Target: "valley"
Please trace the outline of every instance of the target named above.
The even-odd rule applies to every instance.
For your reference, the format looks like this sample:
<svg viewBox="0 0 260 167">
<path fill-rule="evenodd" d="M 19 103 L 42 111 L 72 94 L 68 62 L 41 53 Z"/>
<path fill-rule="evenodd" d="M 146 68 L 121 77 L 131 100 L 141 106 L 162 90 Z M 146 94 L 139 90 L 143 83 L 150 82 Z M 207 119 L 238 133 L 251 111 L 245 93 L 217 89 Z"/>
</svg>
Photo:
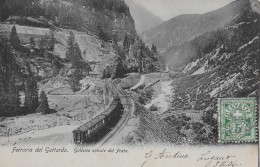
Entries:
<svg viewBox="0 0 260 167">
<path fill-rule="evenodd" d="M 0 146 L 43 145 L 50 146 L 63 145 L 76 146 L 75 142 L 87 144 L 85 136 L 90 136 L 90 131 L 102 133 L 108 131 L 96 144 L 123 145 L 138 147 L 168 145 L 218 145 L 218 129 L 217 104 L 218 98 L 259 97 L 259 53 L 260 35 L 259 26 L 260 22 L 259 9 L 260 3 L 253 0 L 237 0 L 219 9 L 203 14 L 186 14 L 175 17 L 165 22 L 134 2 L 117 0 L 98 0 L 94 3 L 90 0 L 83 1 L 79 0 L 28 0 L 26 10 L 14 10 L 22 5 L 19 0 L 4 1 L 9 10 L 8 17 L 1 14 L 0 32 Z M 123 106 L 122 113 L 117 109 L 109 110 L 113 101 L 117 101 Z M 136 12 L 137 9 L 144 9 L 141 13 Z M 97 129 L 102 126 L 110 129 Z M 79 129 L 85 129 L 84 133 Z"/>
</svg>

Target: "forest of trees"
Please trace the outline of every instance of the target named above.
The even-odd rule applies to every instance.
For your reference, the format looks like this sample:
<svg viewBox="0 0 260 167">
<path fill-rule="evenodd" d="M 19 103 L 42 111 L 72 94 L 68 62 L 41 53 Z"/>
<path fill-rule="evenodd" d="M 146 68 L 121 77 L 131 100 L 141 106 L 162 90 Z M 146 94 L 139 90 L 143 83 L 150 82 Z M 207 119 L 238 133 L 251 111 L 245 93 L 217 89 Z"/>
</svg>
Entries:
<svg viewBox="0 0 260 167">
<path fill-rule="evenodd" d="M 5 7 L 5 13 L 0 15 L 2 21 L 6 20 L 10 16 L 21 16 L 21 19 L 24 19 L 26 17 L 34 17 L 38 18 L 42 16 L 48 20 L 61 27 L 77 29 L 82 31 L 83 24 L 83 20 L 81 14 L 80 8 L 83 6 L 97 10 L 107 10 L 119 13 L 120 14 L 124 13 L 129 15 L 129 9 L 125 2 L 120 0 L 94 0 L 96 1 L 90 0 L 72 0 L 74 1 L 66 0 L 75 4 L 73 5 L 66 5 L 58 0 L 55 0 L 51 2 L 46 1 L 42 3 L 41 0 L 5 0 L 3 3 Z M 21 20 L 18 24 L 29 24 Z M 50 25 L 45 25 L 48 26 Z"/>
<path fill-rule="evenodd" d="M 15 82 L 16 80 L 16 76 L 19 72 L 19 66 L 16 64 L 14 55 L 12 53 L 10 44 L 9 40 L 3 37 L 4 38 L 0 38 L 0 90 L 0 116 L 10 116 L 20 114 L 21 112 L 20 104 L 19 91 L 17 87 Z"/>
<path fill-rule="evenodd" d="M 26 64 L 27 70 L 29 73 L 25 75 L 22 71 L 21 66 L 17 63 L 15 53 L 19 53 L 19 49 L 21 45 L 15 26 L 14 26 L 11 31 L 9 39 L 5 37 L 1 36 L 0 39 L 0 98 L 0 116 L 15 116 L 19 115 L 35 113 L 37 108 L 43 103 L 41 99 L 39 103 L 38 90 L 37 79 L 35 75 L 30 69 L 28 63 Z M 21 105 L 21 101 L 19 92 L 21 91 L 19 87 L 22 83 L 23 87 L 22 89 L 25 95 L 25 99 L 24 106 Z M 32 43 L 35 41 L 31 38 L 30 43 Z M 45 101 L 46 104 L 47 98 L 46 96 Z"/>
<path fill-rule="evenodd" d="M 106 15 L 108 11 L 114 12 L 118 15 L 124 14 L 126 15 L 130 15 L 129 9 L 125 2 L 121 0 L 72 0 L 63 0 L 63 2 L 58 0 L 49 1 L 31 0 L 19 1 L 21 0 L 6 0 L 4 5 L 7 9 L 8 16 L 20 16 L 15 18 L 17 24 L 22 25 L 50 28 L 54 26 L 73 29 L 81 31 L 85 31 L 87 29 L 93 31 L 97 35 L 103 40 L 107 42 L 107 41 L 112 39 L 112 32 L 106 31 L 106 24 L 101 17 L 99 21 L 98 15 L 95 23 L 88 23 L 84 22 L 86 15 L 86 13 L 83 17 L 82 12 L 83 6 L 92 11 L 101 11 L 102 14 Z M 38 22 L 29 21 L 32 19 L 27 20 L 27 17 L 32 17 L 37 19 L 42 23 L 38 25 Z M 7 16 L 3 16 L 3 20 L 8 18 Z M 111 13 L 106 16 L 110 17 Z M 115 18 L 108 18 L 112 20 Z M 63 3 L 67 1 L 69 3 Z M 120 18 L 121 16 L 116 16 Z"/>
<path fill-rule="evenodd" d="M 52 31 L 50 31 L 50 34 L 46 34 L 38 41 L 37 41 L 39 52 L 40 50 L 40 55 L 43 56 L 44 56 L 44 52 L 46 51 L 50 51 L 53 52 L 54 50 L 55 45 L 56 41 L 54 37 L 54 32 Z M 30 40 L 30 44 L 35 46 L 36 44 L 33 37 Z"/>
<path fill-rule="evenodd" d="M 42 0 L 22 0 L 24 1 L 18 0 L 5 0 L 5 2 L 7 6 L 9 14 L 9 15 L 26 16 L 43 16 L 45 15 L 45 11 L 44 10 L 41 6 L 40 1 Z"/>
<path fill-rule="evenodd" d="M 103 72 L 103 78 L 120 78 L 124 77 L 126 73 L 137 72 L 142 72 L 140 73 L 147 72 L 154 72 L 159 71 L 164 68 L 165 64 L 163 58 L 157 51 L 156 45 L 153 44 L 150 49 L 147 45 L 146 47 L 145 43 L 141 40 L 142 39 L 130 37 L 127 35 L 125 35 L 122 45 L 123 46 L 118 46 L 116 41 L 114 41 L 114 48 L 119 57 L 116 58 L 115 63 L 113 67 L 107 67 Z"/>
<path fill-rule="evenodd" d="M 259 32 L 259 22 L 253 22 L 249 20 L 241 20 L 239 21 L 250 22 L 250 24 L 244 24 L 240 26 L 240 27 L 236 29 L 232 28 L 221 29 L 205 33 L 191 40 L 172 47 L 172 48 L 165 53 L 165 54 L 169 56 L 169 60 L 173 57 L 176 58 L 171 60 L 171 64 L 177 68 L 203 57 L 211 52 L 215 49 L 219 47 L 223 46 L 222 52 L 226 52 L 229 53 L 233 52 L 237 52 L 238 48 L 254 38 Z M 257 20 L 260 19 L 259 15 L 254 16 Z M 176 52 L 180 56 L 173 56 Z M 252 17 L 250 15 L 249 19 Z M 250 31 L 247 30 L 250 29 Z"/>
<path fill-rule="evenodd" d="M 62 3 L 59 2 L 61 1 L 54 0 L 53 2 L 49 3 L 50 2 L 45 2 L 41 3 L 41 0 L 5 0 L 2 6 L 5 6 L 5 14 L 1 14 L 0 16 L 1 21 L 5 21 L 9 16 L 22 16 L 20 17 L 21 21 L 17 20 L 17 23 L 24 25 L 30 24 L 28 22 L 24 21 L 25 18 L 30 16 L 31 17 L 39 18 L 43 16 L 43 17 L 59 26 L 80 29 L 83 23 L 80 14 L 79 7 L 75 6 L 67 6 Z M 48 27 L 50 25 L 44 25 Z"/>
<path fill-rule="evenodd" d="M 137 39 L 130 38 L 126 35 L 123 42 L 123 52 L 125 55 L 125 57 L 129 57 L 130 54 L 134 56 L 133 57 L 137 62 L 138 65 L 137 66 L 139 72 L 154 72 L 157 70 L 158 70 L 162 69 L 161 65 L 163 65 L 161 61 L 161 58 L 157 51 L 156 47 L 153 43 L 150 49 L 147 45 L 146 47 L 145 43 L 142 40 L 137 38 Z"/>
<path fill-rule="evenodd" d="M 103 10 L 105 9 L 110 11 L 114 11 L 120 13 L 129 13 L 129 8 L 125 3 L 124 1 L 120 0 L 89 0 L 73 0 L 80 4 L 85 6 L 86 7 L 91 7 L 97 10 Z"/>
<path fill-rule="evenodd" d="M 27 114 L 31 114 L 36 112 L 40 112 L 46 114 L 53 112 L 49 109 L 47 97 L 44 91 L 39 95 L 38 81 L 40 78 L 31 71 L 31 68 L 28 62 L 26 62 L 25 67 L 27 72 L 22 72 L 22 68 L 17 62 L 17 55 L 21 55 L 20 48 L 23 47 L 18 36 L 17 31 L 15 26 L 13 26 L 9 38 L 0 37 L 0 101 L 0 116 L 13 116 Z M 91 69 L 88 63 L 84 61 L 80 48 L 78 44 L 75 39 L 75 35 L 71 31 L 68 41 L 68 45 L 66 53 L 66 58 L 71 64 L 71 68 L 70 81 L 69 83 L 73 91 L 77 91 L 80 89 L 80 85 L 79 81 L 88 74 Z M 29 44 L 34 48 L 33 56 L 37 55 L 46 58 L 46 55 L 49 55 L 54 49 L 55 43 L 56 43 L 53 31 L 50 31 L 50 34 L 47 34 L 41 38 L 37 41 L 31 36 L 29 40 Z M 20 91 L 23 91 L 25 95 L 24 105 L 21 104 Z M 57 66 L 61 67 L 63 65 L 56 61 Z M 24 58 L 29 58 L 27 57 L 21 57 Z"/>
<path fill-rule="evenodd" d="M 17 33 L 16 27 L 14 26 L 11 31 L 9 39 L 3 38 L 1 36 L 0 47 L 0 73 L 2 77 L 0 79 L 0 101 L 2 102 L 0 105 L 0 116 L 12 116 L 22 114 L 28 114 L 43 110 L 45 114 L 46 104 L 42 102 L 46 94 L 42 92 L 42 98 L 38 97 L 39 88 L 38 88 L 37 84 L 39 77 L 34 75 L 29 66 L 26 67 L 29 74 L 18 75 L 22 71 L 16 63 L 16 55 L 22 56 L 22 49 L 30 59 L 30 56 L 39 56 L 43 58 L 51 54 L 54 50 L 55 42 L 54 31 L 52 30 L 39 40 L 35 40 L 32 36 L 29 40 L 30 47 L 32 47 L 34 52 L 32 55 L 31 50 L 22 45 Z M 4 16 L 1 15 L 1 20 L 7 19 L 7 16 L 20 16 L 21 19 L 28 17 L 43 18 L 48 21 L 52 21 L 56 25 L 67 28 L 77 29 L 81 29 L 83 25 L 82 17 L 80 14 L 80 6 L 84 5 L 87 8 L 93 8 L 97 10 L 113 11 L 122 14 L 129 14 L 129 9 L 123 0 L 79 0 L 73 1 L 74 5 L 66 5 L 57 0 L 49 2 L 47 1 L 42 2 L 39 0 L 26 0 L 22 1 L 18 0 L 7 0 L 3 2 L 7 8 L 6 10 L 8 14 Z M 111 73 L 107 75 L 114 78 L 123 77 L 125 73 L 136 70 L 140 72 L 154 71 L 158 69 L 156 63 L 158 53 L 154 45 L 151 49 L 145 46 L 141 40 L 134 37 L 130 37 L 126 35 L 123 43 L 123 47 L 117 47 L 118 58 L 115 62 L 115 66 Z M 82 53 L 78 44 L 75 39 L 75 36 L 72 31 L 69 36 L 67 44 L 66 59 L 72 64 L 69 84 L 74 92 L 80 90 L 80 85 L 79 81 L 91 70 L 89 64 L 84 61 L 82 57 Z M 113 39 L 104 30 L 102 26 L 97 26 L 98 34 L 102 40 L 107 41 Z M 21 107 L 17 81 L 22 82 L 23 90 L 25 94 L 25 100 L 24 107 Z M 131 51 L 137 61 L 137 65 L 130 68 L 127 67 L 127 56 L 128 58 Z M 22 79 L 16 79 L 22 76 Z M 114 39 L 116 44 L 117 45 L 116 39 Z M 132 51 L 130 47 L 134 48 Z M 57 64 L 61 66 L 58 61 Z"/>
</svg>

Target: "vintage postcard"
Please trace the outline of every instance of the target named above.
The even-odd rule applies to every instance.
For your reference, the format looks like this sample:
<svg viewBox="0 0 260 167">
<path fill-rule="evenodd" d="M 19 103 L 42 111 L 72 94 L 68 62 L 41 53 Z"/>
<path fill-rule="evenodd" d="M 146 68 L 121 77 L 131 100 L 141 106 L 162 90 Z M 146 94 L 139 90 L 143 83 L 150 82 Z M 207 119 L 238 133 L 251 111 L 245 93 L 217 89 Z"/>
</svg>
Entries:
<svg viewBox="0 0 260 167">
<path fill-rule="evenodd" d="M 0 167 L 7 167 L 102 167 L 107 166 L 118 167 L 259 167 L 259 139 L 260 23 L 260 0 L 255 0 L 0 0 Z"/>
</svg>

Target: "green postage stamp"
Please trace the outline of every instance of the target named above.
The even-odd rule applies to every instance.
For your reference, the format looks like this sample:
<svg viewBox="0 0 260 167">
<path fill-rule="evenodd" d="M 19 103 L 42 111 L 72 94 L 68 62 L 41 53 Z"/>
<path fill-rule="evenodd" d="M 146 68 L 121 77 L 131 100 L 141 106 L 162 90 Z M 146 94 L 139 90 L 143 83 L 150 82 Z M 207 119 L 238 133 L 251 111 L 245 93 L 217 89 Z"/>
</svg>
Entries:
<svg viewBox="0 0 260 167">
<path fill-rule="evenodd" d="M 222 143 L 230 143 L 251 142 L 256 142 L 257 140 L 257 105 L 256 98 L 222 98 L 218 100 L 219 120 L 219 142 Z"/>
</svg>

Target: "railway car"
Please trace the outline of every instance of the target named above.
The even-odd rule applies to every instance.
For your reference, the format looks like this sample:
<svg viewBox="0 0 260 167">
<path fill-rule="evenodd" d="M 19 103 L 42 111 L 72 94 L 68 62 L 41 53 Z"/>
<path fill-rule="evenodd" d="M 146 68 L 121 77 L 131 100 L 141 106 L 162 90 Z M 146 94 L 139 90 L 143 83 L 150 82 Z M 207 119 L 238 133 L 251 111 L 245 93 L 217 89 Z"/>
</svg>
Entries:
<svg viewBox="0 0 260 167">
<path fill-rule="evenodd" d="M 81 144 L 90 142 L 95 140 L 100 137 L 100 133 L 106 128 L 115 123 L 115 119 L 119 118 L 122 112 L 122 105 L 119 98 L 115 98 L 108 109 L 101 114 L 85 124 L 73 131 L 73 135 L 74 143 L 77 144 Z"/>
<path fill-rule="evenodd" d="M 99 115 L 90 121 L 73 131 L 73 135 L 74 141 L 76 144 L 81 144 L 87 141 L 92 138 L 95 134 L 96 133 L 105 126 L 106 122 L 105 121 L 105 115 Z"/>
</svg>

